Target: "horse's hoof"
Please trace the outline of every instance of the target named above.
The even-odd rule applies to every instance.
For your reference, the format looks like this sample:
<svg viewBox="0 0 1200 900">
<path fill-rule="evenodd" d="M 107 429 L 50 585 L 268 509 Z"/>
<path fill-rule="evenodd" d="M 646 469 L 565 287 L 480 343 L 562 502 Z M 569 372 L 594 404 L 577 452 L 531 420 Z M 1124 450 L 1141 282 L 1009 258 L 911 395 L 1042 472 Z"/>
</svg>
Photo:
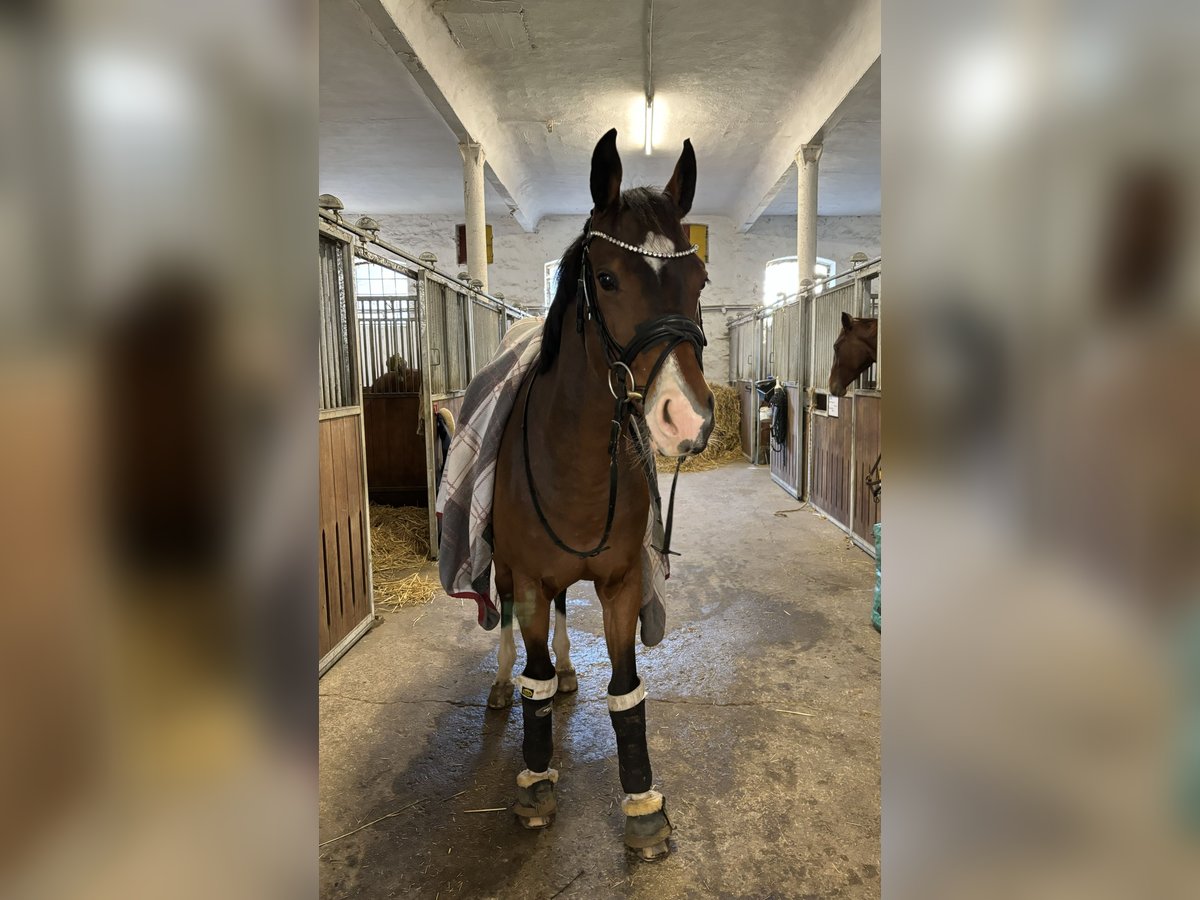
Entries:
<svg viewBox="0 0 1200 900">
<path fill-rule="evenodd" d="M 504 709 L 512 706 L 514 691 L 514 685 L 510 682 L 505 684 L 495 683 L 491 686 L 487 703 L 488 707 L 492 709 Z"/>
<path fill-rule="evenodd" d="M 641 848 L 631 848 L 638 859 L 645 861 L 653 861 L 665 858 L 669 855 L 669 848 L 667 840 L 653 846 Z"/>
<path fill-rule="evenodd" d="M 660 859 L 670 854 L 667 840 L 673 831 L 666 814 L 664 802 L 660 809 L 643 815 L 626 815 L 624 840 L 627 847 L 633 851 L 641 860 L 651 860 Z"/>
<path fill-rule="evenodd" d="M 518 781 L 517 798 L 512 810 L 526 829 L 538 829 L 547 827 L 553 822 L 556 810 L 555 784 L 558 773 L 552 770 L 552 778 L 544 778 L 526 786 L 521 785 L 521 780 L 528 775 L 524 772 Z"/>
<path fill-rule="evenodd" d="M 561 670 L 557 671 L 558 682 L 557 693 L 575 693 L 578 689 L 578 682 L 576 672 L 573 668 L 568 670 Z"/>
</svg>

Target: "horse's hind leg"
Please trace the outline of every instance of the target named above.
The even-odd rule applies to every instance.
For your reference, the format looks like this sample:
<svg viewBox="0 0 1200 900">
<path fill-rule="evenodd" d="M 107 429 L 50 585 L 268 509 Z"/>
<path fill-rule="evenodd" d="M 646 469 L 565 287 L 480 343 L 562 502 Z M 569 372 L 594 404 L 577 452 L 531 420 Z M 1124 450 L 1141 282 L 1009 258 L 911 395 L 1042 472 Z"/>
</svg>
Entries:
<svg viewBox="0 0 1200 900">
<path fill-rule="evenodd" d="M 671 833 L 663 795 L 654 789 L 646 737 L 646 690 L 636 671 L 635 636 L 641 601 L 641 572 L 636 568 L 617 585 L 596 585 L 603 608 L 606 641 L 613 669 L 608 691 L 608 705 L 617 743 L 620 779 L 626 795 L 622 805 L 626 815 L 625 844 L 641 858 L 649 860 L 665 857 L 669 852 L 667 840 Z"/>
<path fill-rule="evenodd" d="M 498 654 L 498 668 L 496 678 L 489 692 L 488 707 L 494 709 L 503 709 L 512 706 L 513 693 L 512 672 L 516 657 L 516 651 L 512 628 L 513 624 L 513 584 L 511 571 L 497 564 L 496 571 L 497 592 L 501 603 L 501 633 Z"/>
<path fill-rule="evenodd" d="M 517 776 L 518 794 L 514 810 L 523 825 L 528 828 L 542 828 L 552 823 L 556 808 L 555 786 L 559 773 L 549 765 L 553 749 L 552 738 L 552 701 L 557 689 L 557 678 L 548 647 L 550 599 L 540 581 L 517 572 L 514 576 L 514 607 L 526 649 L 526 665 L 522 674 L 517 680 L 522 701 L 524 735 L 522 749 L 526 768 Z"/>
<path fill-rule="evenodd" d="M 569 656 L 570 644 L 567 628 L 566 611 L 566 590 L 556 596 L 554 600 L 556 614 L 553 641 L 553 646 L 559 693 L 574 693 L 579 689 L 576 673 Z"/>
</svg>

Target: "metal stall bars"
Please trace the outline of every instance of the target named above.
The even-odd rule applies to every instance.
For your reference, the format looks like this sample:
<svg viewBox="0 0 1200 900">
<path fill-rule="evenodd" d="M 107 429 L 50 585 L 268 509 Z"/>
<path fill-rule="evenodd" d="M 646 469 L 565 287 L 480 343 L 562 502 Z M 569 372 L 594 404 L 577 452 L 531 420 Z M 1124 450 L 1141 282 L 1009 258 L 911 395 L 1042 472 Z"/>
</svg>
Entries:
<svg viewBox="0 0 1200 900">
<path fill-rule="evenodd" d="M 366 216 L 351 226 L 332 210 L 321 213 L 322 224 L 345 234 L 354 246 L 356 279 L 361 287 L 359 335 L 365 349 L 361 364 L 363 381 L 370 386 L 365 395 L 368 483 L 372 497 L 383 503 L 427 506 L 431 557 L 437 555 L 437 526 L 434 508 L 440 448 L 437 442 L 436 409 L 446 407 L 457 417 L 468 381 L 493 357 L 510 324 L 528 313 L 438 270 L 434 254 L 416 256 L 378 237 L 378 225 Z"/>
<path fill-rule="evenodd" d="M 503 306 L 494 303 L 482 295 L 473 294 L 470 299 L 469 315 L 471 323 L 471 373 L 472 377 L 495 356 L 503 337 L 507 330 L 507 318 Z"/>
<path fill-rule="evenodd" d="M 804 339 L 807 328 L 803 313 L 809 295 L 798 294 L 765 311 L 763 317 L 764 324 L 770 320 L 769 333 L 764 335 L 764 347 L 768 358 L 762 377 L 774 376 L 782 386 L 787 400 L 785 433 L 781 443 L 771 436 L 769 457 L 772 479 L 793 497 L 799 498 L 803 494 L 805 417 L 804 412 L 804 373 L 807 343 Z"/>
<path fill-rule="evenodd" d="M 741 443 L 743 455 L 752 463 L 759 459 L 759 438 L 758 399 L 755 390 L 755 381 L 759 378 L 761 349 L 761 323 L 758 312 L 753 311 L 731 319 L 728 326 L 730 335 L 729 380 L 738 392 L 741 400 Z"/>
<path fill-rule="evenodd" d="M 413 365 L 419 360 L 417 280 L 419 276 L 415 267 L 373 252 L 359 243 L 355 248 L 355 290 L 359 329 L 359 340 L 362 351 L 362 383 L 369 392 L 389 392 L 419 391 L 420 369 Z"/>
<path fill-rule="evenodd" d="M 742 448 L 747 460 L 758 461 L 766 448 L 759 428 L 757 383 L 769 376 L 778 377 L 786 392 L 788 419 L 785 442 L 769 449 L 772 479 L 794 497 L 806 499 L 844 530 L 867 552 L 874 553 L 871 529 L 879 516 L 879 507 L 863 482 L 880 453 L 880 379 L 878 363 L 865 372 L 842 401 L 828 395 L 827 382 L 833 359 L 833 345 L 841 329 L 840 315 L 843 310 L 857 316 L 878 316 L 879 310 L 880 259 L 858 264 L 841 275 L 806 284 L 803 290 L 772 305 L 729 319 L 730 349 L 729 378 L 742 397 Z"/>
<path fill-rule="evenodd" d="M 425 368 L 420 348 L 419 324 L 419 266 L 375 252 L 359 241 L 355 247 L 355 276 L 360 343 L 363 348 L 363 412 L 369 496 L 372 502 L 398 506 L 423 505 L 426 501 L 426 450 L 422 435 L 421 394 Z"/>
<path fill-rule="evenodd" d="M 370 628 L 374 617 L 373 588 L 361 397 L 360 360 L 350 235 L 323 221 L 319 221 L 318 249 L 320 330 L 319 335 L 319 512 L 318 671 L 321 675 Z M 334 197 L 323 198 L 331 210 L 341 207 Z"/>
<path fill-rule="evenodd" d="M 854 540 L 867 553 L 874 554 L 872 527 L 879 519 L 879 507 L 864 486 L 864 480 L 880 453 L 881 391 L 877 366 L 871 367 L 840 400 L 828 394 L 828 380 L 834 357 L 834 343 L 841 330 L 841 315 L 844 311 L 854 316 L 879 314 L 880 259 L 855 267 L 811 299 L 809 361 L 806 377 L 806 391 L 809 400 L 808 431 L 807 499 Z"/>
</svg>

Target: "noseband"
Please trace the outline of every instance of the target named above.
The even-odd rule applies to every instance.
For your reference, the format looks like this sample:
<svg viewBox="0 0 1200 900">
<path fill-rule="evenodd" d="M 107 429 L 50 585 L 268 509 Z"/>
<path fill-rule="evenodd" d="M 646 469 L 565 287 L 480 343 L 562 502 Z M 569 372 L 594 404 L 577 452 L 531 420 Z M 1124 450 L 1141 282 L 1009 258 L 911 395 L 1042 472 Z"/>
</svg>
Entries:
<svg viewBox="0 0 1200 900">
<path fill-rule="evenodd" d="M 595 321 L 608 363 L 608 386 L 615 402 L 610 433 L 610 488 L 606 522 L 603 534 L 594 549 L 581 550 L 568 546 L 554 531 L 541 508 L 533 476 L 528 444 L 528 419 L 529 399 L 537 373 L 535 367 L 526 392 L 522 428 L 526 475 L 535 511 L 546 533 L 560 550 L 581 558 L 594 557 L 606 550 L 614 519 L 618 480 L 618 452 L 620 435 L 627 421 L 631 423 L 630 433 L 643 459 L 652 499 L 661 514 L 661 501 L 657 489 L 657 476 L 652 455 L 647 460 L 643 401 L 671 352 L 682 343 L 691 343 L 702 366 L 702 349 L 707 344 L 698 302 L 698 322 L 680 314 L 669 314 L 649 319 L 639 324 L 629 342 L 623 346 L 614 338 L 589 287 L 593 277 L 589 248 L 591 240 L 598 237 L 639 255 L 662 259 L 680 258 L 698 252 L 695 244 L 686 250 L 666 253 L 632 245 L 604 233 L 592 230 L 590 217 L 583 231 L 581 275 L 578 281 L 576 331 L 583 336 L 586 321 Z M 663 345 L 640 392 L 631 367 L 639 355 L 658 344 Z M 677 460 L 661 551 L 665 555 L 670 554 L 670 540 L 676 482 L 682 460 Z"/>
</svg>

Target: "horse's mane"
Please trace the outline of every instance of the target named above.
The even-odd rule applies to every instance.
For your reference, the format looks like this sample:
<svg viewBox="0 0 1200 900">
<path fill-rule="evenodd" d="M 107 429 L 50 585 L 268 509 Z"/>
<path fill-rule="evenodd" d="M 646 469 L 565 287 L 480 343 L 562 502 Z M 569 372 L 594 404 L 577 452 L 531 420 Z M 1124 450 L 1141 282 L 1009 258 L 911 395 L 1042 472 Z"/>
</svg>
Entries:
<svg viewBox="0 0 1200 900">
<path fill-rule="evenodd" d="M 559 352 L 566 312 L 577 296 L 579 279 L 581 275 L 583 255 L 581 251 L 584 235 L 580 234 L 567 248 L 560 259 L 558 284 L 544 326 L 540 352 L 539 373 L 545 374 L 553 367 Z M 680 215 L 672 200 L 662 190 L 640 187 L 623 191 L 620 200 L 620 212 L 633 216 L 641 231 L 669 235 L 679 227 Z"/>
</svg>

